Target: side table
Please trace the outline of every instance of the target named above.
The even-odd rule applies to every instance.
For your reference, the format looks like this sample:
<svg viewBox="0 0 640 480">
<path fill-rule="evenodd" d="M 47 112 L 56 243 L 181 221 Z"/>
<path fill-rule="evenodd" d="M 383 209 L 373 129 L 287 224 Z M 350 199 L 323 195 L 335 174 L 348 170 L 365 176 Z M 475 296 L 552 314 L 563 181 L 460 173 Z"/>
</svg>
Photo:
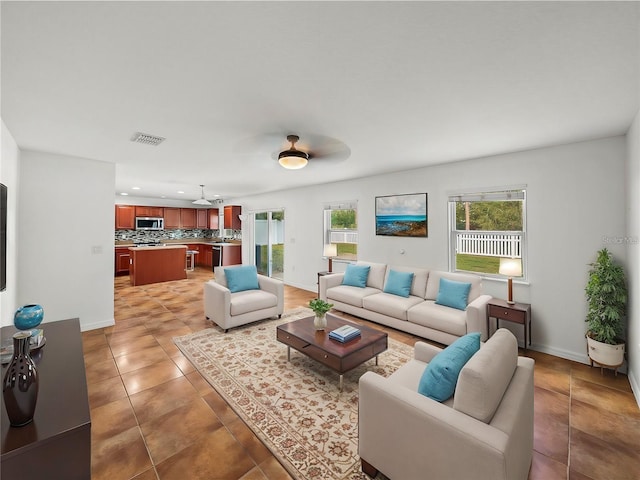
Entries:
<svg viewBox="0 0 640 480">
<path fill-rule="evenodd" d="M 493 298 L 487 303 L 487 332 L 490 337 L 490 318 L 496 318 L 496 331 L 499 327 L 499 320 L 505 320 L 524 325 L 524 350 L 527 351 L 527 345 L 531 345 L 531 305 L 527 303 L 518 303 L 510 304 L 506 301 L 501 299 Z"/>
<path fill-rule="evenodd" d="M 319 283 L 320 281 L 320 277 L 331 274 L 334 272 L 324 271 L 322 271 L 317 273 L 318 296 L 319 299 L 320 295 L 320 287 Z"/>
</svg>

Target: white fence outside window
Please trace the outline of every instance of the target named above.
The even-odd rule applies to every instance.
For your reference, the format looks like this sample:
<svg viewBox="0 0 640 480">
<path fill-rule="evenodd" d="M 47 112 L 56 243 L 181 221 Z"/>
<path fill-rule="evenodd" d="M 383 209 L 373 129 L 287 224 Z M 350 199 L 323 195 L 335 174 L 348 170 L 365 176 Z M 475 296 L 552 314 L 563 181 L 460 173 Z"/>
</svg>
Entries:
<svg viewBox="0 0 640 480">
<path fill-rule="evenodd" d="M 523 232 L 485 231 L 478 232 L 466 231 L 456 231 L 456 253 L 497 257 L 501 257 L 522 258 L 522 240 Z"/>
</svg>

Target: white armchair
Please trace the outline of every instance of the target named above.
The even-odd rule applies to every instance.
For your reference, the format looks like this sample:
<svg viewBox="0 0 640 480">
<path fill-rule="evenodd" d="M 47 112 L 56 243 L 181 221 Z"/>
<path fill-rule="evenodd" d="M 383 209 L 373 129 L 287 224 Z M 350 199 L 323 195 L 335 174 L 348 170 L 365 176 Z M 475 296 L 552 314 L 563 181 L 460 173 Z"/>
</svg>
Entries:
<svg viewBox="0 0 640 480">
<path fill-rule="evenodd" d="M 495 480 L 526 480 L 531 465 L 533 448 L 533 380 L 534 360 L 518 356 L 517 342 L 512 333 L 505 329 L 499 329 L 471 358 L 461 370 L 453 396 L 441 403 L 418 393 L 418 386 L 425 367 L 441 349 L 422 342 L 417 342 L 414 351 L 414 358 L 386 379 L 372 372 L 364 373 L 359 382 L 359 450 L 363 472 L 374 478 L 379 471 L 391 479 L 416 480 L 427 478 L 435 480 L 466 480 L 470 479 Z"/>
<path fill-rule="evenodd" d="M 284 284 L 280 280 L 274 279 L 258 274 L 259 290 L 246 290 L 233 293 L 228 289 L 224 270 L 235 267 L 216 267 L 214 271 L 215 279 L 204 283 L 204 308 L 205 316 L 226 331 L 231 328 L 264 319 L 276 316 L 280 317 L 284 310 Z"/>
</svg>

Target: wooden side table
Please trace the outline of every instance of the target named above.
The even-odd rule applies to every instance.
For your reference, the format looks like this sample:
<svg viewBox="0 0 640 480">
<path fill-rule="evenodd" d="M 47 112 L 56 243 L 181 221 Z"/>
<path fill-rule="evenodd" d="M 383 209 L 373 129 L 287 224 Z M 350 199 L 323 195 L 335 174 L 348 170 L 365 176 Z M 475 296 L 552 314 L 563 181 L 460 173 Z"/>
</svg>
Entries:
<svg viewBox="0 0 640 480">
<path fill-rule="evenodd" d="M 499 329 L 499 320 L 505 320 L 524 325 L 524 349 L 526 352 L 527 346 L 531 344 L 531 305 L 527 303 L 518 303 L 510 304 L 506 301 L 501 299 L 493 298 L 487 303 L 487 328 L 488 336 L 490 336 L 490 318 L 496 318 L 496 330 Z"/>
<path fill-rule="evenodd" d="M 320 277 L 330 274 L 334 272 L 324 271 L 322 271 L 317 273 L 318 279 L 317 278 L 318 292 L 318 299 L 320 296 L 320 287 L 319 283 L 320 281 Z"/>
</svg>

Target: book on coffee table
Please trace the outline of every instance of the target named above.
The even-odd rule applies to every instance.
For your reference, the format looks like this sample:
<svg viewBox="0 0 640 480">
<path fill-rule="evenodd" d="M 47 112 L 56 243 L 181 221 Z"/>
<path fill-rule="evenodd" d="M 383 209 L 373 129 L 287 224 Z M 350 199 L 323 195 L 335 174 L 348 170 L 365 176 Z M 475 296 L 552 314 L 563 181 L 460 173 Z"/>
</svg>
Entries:
<svg viewBox="0 0 640 480">
<path fill-rule="evenodd" d="M 348 325 L 344 325 L 334 330 L 329 333 L 329 337 L 344 343 L 357 337 L 361 335 L 360 330 L 352 326 Z"/>
</svg>

